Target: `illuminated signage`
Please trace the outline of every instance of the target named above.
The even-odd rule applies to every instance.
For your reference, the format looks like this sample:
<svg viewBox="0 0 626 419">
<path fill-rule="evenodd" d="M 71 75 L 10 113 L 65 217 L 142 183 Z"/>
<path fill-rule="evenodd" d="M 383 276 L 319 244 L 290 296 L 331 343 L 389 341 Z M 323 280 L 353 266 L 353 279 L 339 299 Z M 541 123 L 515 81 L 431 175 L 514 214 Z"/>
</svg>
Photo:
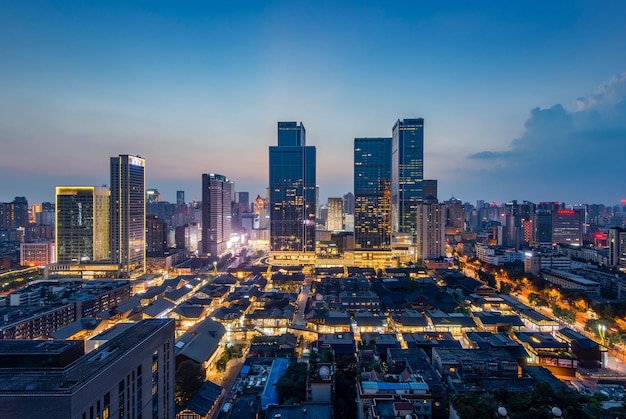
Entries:
<svg viewBox="0 0 626 419">
<path fill-rule="evenodd" d="M 575 211 L 573 210 L 559 209 L 561 210 L 557 210 L 557 214 L 566 214 L 571 215 L 575 214 Z"/>
<path fill-rule="evenodd" d="M 141 158 L 136 157 L 132 156 L 129 156 L 129 160 L 128 160 L 130 165 L 140 166 L 143 167 L 144 165 L 144 160 Z"/>
</svg>

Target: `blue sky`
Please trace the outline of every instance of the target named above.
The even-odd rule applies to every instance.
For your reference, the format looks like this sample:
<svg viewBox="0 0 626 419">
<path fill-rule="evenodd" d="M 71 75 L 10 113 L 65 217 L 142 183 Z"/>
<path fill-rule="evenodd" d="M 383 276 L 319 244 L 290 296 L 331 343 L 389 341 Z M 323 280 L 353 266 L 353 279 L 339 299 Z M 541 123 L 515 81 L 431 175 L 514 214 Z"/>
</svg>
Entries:
<svg viewBox="0 0 626 419">
<path fill-rule="evenodd" d="M 268 146 L 276 144 L 276 121 L 302 121 L 307 130 L 307 143 L 318 148 L 318 177 L 322 199 L 352 191 L 353 138 L 389 136 L 397 118 L 425 117 L 425 177 L 438 179 L 440 200 L 455 196 L 464 201 L 548 200 L 613 204 L 626 197 L 623 170 L 617 156 L 626 156 L 626 3 L 619 1 L 583 2 L 448 2 L 443 6 L 419 2 L 198 2 L 120 1 L 104 2 L 7 0 L 0 3 L 0 202 L 24 195 L 32 202 L 53 201 L 55 185 L 108 184 L 108 157 L 120 154 L 139 154 L 147 159 L 148 187 L 160 189 L 164 200 L 175 201 L 175 190 L 185 190 L 187 199 L 200 199 L 201 173 L 220 173 L 234 180 L 237 190 L 263 195 L 267 183 Z"/>
</svg>

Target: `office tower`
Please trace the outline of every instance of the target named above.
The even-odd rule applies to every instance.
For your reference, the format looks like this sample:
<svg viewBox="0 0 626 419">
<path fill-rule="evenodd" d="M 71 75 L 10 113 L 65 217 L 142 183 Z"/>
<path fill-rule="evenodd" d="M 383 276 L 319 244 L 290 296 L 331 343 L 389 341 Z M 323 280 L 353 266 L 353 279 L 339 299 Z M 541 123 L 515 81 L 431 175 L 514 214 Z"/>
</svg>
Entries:
<svg viewBox="0 0 626 419">
<path fill-rule="evenodd" d="M 306 137 L 304 125 L 293 122 L 278 122 L 278 146 L 269 146 L 269 168 L 270 250 L 274 252 L 286 251 L 293 252 L 315 252 L 316 182 L 316 147 L 306 145 Z"/>
<path fill-rule="evenodd" d="M 391 205 L 392 215 L 391 220 L 393 233 L 408 233 L 407 239 L 415 243 L 417 229 L 417 204 L 423 200 L 423 154 L 424 132 L 424 122 L 423 118 L 397 120 L 392 131 L 391 172 Z"/>
<path fill-rule="evenodd" d="M 552 242 L 558 244 L 582 245 L 583 241 L 582 236 L 583 212 L 579 210 L 559 209 L 552 212 Z"/>
<path fill-rule="evenodd" d="M 437 180 L 423 180 L 423 195 L 424 199 L 429 198 L 433 198 L 438 199 L 438 185 Z"/>
<path fill-rule="evenodd" d="M 458 198 L 452 197 L 451 199 L 445 202 L 446 210 L 446 221 L 445 225 L 452 228 L 456 232 L 460 232 L 465 230 L 465 208 L 463 204 Z"/>
<path fill-rule="evenodd" d="M 354 215 L 355 213 L 355 195 L 351 192 L 346 193 L 348 194 L 343 195 L 343 199 L 344 213 L 348 215 Z"/>
<path fill-rule="evenodd" d="M 609 229 L 608 233 L 609 255 L 609 266 L 615 266 L 626 267 L 626 229 L 619 227 L 614 227 Z"/>
<path fill-rule="evenodd" d="M 36 225 L 53 225 L 55 220 L 55 207 L 53 203 L 47 202 L 43 202 L 41 205 L 41 211 L 35 214 L 36 220 Z"/>
<path fill-rule="evenodd" d="M 154 204 L 161 201 L 160 193 L 158 189 L 147 189 L 146 192 L 146 204 Z"/>
<path fill-rule="evenodd" d="M 125 155 L 110 158 L 110 254 L 111 262 L 120 265 L 120 276 L 127 277 L 145 274 L 146 261 L 145 236 L 146 205 L 145 198 L 145 159 L 138 156 Z"/>
<path fill-rule="evenodd" d="M 80 340 L 10 340 L 0 341 L 0 351 L 2 358 L 0 365 L 0 417 L 41 419 L 56 418 L 152 418 L 175 419 L 175 375 L 174 343 L 175 321 L 170 319 L 148 319 L 134 324 L 120 325 L 93 338 L 104 343 L 92 352 L 85 353 L 85 343 Z"/>
<path fill-rule="evenodd" d="M 328 213 L 326 222 L 326 226 L 327 230 L 332 231 L 338 231 L 343 229 L 343 198 L 328 198 Z"/>
<path fill-rule="evenodd" d="M 437 259 L 445 256 L 445 236 L 446 214 L 446 204 L 439 204 L 435 198 L 426 198 L 423 202 L 417 205 L 417 220 L 418 224 L 416 246 L 417 258 L 420 260 Z"/>
<path fill-rule="evenodd" d="M 185 192 L 181 190 L 177 191 L 176 192 L 176 204 L 179 205 L 184 205 L 185 203 Z"/>
<path fill-rule="evenodd" d="M 213 258 L 218 257 L 227 250 L 228 241 L 230 240 L 232 228 L 232 210 L 231 203 L 234 190 L 234 183 L 224 176 L 219 174 L 202 174 L 202 233 L 203 253 L 208 254 Z"/>
<path fill-rule="evenodd" d="M 147 215 L 146 220 L 146 251 L 148 256 L 159 256 L 163 255 L 168 247 L 167 242 L 168 231 L 169 231 L 167 222 L 154 215 Z"/>
<path fill-rule="evenodd" d="M 241 214 L 250 212 L 249 192 L 238 192 L 237 195 L 237 201 L 239 208 L 240 215 Z"/>
<path fill-rule="evenodd" d="M 391 239 L 391 138 L 355 138 L 354 143 L 354 218 L 355 250 L 367 249 L 390 250 Z"/>
<path fill-rule="evenodd" d="M 258 195 L 253 204 L 253 212 L 258 216 L 259 224 L 259 229 L 265 229 L 269 228 L 269 218 L 268 203 L 268 199 L 262 197 Z"/>
<path fill-rule="evenodd" d="M 108 260 L 109 258 L 110 245 L 109 241 L 110 193 L 107 187 L 85 186 L 57 186 L 56 191 L 56 220 L 55 224 L 56 250 L 56 262 L 61 263 L 79 263 Z"/>
<path fill-rule="evenodd" d="M 537 244 L 543 243 L 546 244 L 552 244 L 552 216 L 551 211 L 547 210 L 538 209 L 533 217 L 533 242 Z"/>
</svg>

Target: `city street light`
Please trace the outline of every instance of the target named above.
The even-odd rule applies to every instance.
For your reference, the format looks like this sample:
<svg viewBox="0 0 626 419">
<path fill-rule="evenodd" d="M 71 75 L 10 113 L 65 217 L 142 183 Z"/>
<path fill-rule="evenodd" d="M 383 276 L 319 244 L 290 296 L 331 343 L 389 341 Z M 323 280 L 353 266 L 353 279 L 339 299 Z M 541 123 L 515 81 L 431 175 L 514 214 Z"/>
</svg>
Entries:
<svg viewBox="0 0 626 419">
<path fill-rule="evenodd" d="M 605 339 L 607 327 L 603 324 L 598 324 L 598 333 L 601 340 L 601 344 L 606 347 L 605 343 Z"/>
</svg>

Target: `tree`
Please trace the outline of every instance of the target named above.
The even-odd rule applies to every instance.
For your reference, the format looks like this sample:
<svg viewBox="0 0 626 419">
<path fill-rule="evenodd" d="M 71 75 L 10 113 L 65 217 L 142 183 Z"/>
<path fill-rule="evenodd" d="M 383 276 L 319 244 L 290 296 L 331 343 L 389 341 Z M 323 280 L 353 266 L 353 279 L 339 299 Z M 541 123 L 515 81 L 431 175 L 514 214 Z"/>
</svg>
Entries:
<svg viewBox="0 0 626 419">
<path fill-rule="evenodd" d="M 178 404 L 183 404 L 190 399 L 196 391 L 200 389 L 204 381 L 205 376 L 205 372 L 201 365 L 191 360 L 187 360 L 182 362 L 176 370 L 175 381 L 176 386 L 175 395 Z"/>
</svg>

